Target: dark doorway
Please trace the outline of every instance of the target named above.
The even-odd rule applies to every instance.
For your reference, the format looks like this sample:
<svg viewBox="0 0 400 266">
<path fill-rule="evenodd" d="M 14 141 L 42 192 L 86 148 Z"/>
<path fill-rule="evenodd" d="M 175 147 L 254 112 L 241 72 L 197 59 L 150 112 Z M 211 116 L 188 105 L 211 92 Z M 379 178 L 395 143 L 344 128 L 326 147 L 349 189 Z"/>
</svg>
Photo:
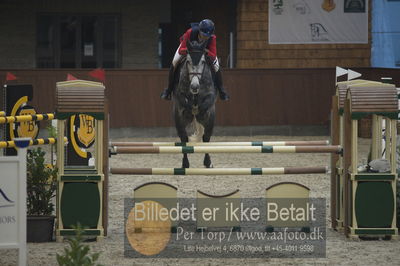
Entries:
<svg viewBox="0 0 400 266">
<path fill-rule="evenodd" d="M 119 15 L 94 15 L 52 14 L 38 14 L 37 33 L 37 68 L 94 68 L 98 67 L 111 68 L 115 68 L 120 67 L 120 52 Z"/>
</svg>

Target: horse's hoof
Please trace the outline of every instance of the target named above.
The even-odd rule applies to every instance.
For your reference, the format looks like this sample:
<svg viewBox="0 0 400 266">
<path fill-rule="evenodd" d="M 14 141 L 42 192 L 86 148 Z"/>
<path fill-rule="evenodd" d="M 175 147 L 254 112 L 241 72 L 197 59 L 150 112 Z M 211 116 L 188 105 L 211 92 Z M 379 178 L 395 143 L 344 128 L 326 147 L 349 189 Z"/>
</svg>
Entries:
<svg viewBox="0 0 400 266">
<path fill-rule="evenodd" d="M 206 164 L 206 168 L 214 168 L 213 164 L 211 164 L 207 166 Z"/>
</svg>

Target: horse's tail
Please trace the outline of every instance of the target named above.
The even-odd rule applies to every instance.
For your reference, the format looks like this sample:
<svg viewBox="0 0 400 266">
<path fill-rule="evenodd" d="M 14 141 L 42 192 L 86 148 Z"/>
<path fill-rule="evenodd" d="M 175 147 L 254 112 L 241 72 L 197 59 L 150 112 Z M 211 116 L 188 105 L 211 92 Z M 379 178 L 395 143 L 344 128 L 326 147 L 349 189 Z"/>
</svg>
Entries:
<svg viewBox="0 0 400 266">
<path fill-rule="evenodd" d="M 191 121 L 191 126 L 193 130 L 193 134 L 190 136 L 189 137 L 189 142 L 202 142 L 202 138 L 204 133 L 204 129 L 203 125 L 201 125 L 197 120 L 195 116 L 192 122 Z"/>
</svg>

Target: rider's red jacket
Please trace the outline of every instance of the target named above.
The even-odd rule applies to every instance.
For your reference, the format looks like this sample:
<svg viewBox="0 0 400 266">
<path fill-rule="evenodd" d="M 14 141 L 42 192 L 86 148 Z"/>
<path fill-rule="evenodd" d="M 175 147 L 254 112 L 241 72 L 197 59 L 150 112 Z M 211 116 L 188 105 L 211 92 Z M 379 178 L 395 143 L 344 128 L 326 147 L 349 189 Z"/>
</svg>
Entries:
<svg viewBox="0 0 400 266">
<path fill-rule="evenodd" d="M 195 37 L 197 40 L 197 36 L 194 36 L 193 37 L 192 32 L 192 28 L 190 28 L 181 36 L 180 41 L 180 47 L 178 53 L 182 55 L 186 55 L 187 53 L 187 48 L 186 44 L 187 40 L 189 40 L 193 41 L 193 38 Z M 214 33 L 210 38 L 209 40 L 206 48 L 208 49 L 208 55 L 213 59 L 211 60 L 215 60 L 217 56 L 216 41 L 216 37 Z M 192 40 L 191 38 L 191 34 L 192 36 Z"/>
</svg>

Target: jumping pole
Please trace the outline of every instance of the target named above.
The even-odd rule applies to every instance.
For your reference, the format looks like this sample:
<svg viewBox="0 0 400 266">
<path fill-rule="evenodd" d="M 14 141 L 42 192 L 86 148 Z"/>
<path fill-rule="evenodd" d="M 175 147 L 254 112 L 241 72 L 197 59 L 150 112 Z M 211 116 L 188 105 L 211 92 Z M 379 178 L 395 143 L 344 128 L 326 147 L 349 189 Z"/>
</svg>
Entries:
<svg viewBox="0 0 400 266">
<path fill-rule="evenodd" d="M 42 138 L 40 139 L 36 139 L 30 140 L 29 146 L 39 145 L 54 144 L 58 141 L 57 140 L 56 138 Z M 12 148 L 16 146 L 14 141 L 0 141 L 0 148 Z M 64 137 L 64 142 L 66 142 L 68 141 L 67 137 Z"/>
<path fill-rule="evenodd" d="M 274 175 L 297 174 L 319 174 L 328 173 L 328 167 L 280 167 L 276 168 L 110 168 L 110 174 L 129 175 Z"/>
<path fill-rule="evenodd" d="M 52 120 L 54 119 L 54 114 L 50 113 L 46 114 L 42 114 L 30 115 L 12 116 L 8 116 L 0 117 L 0 124 L 11 123 L 22 122 L 33 121 Z"/>
<path fill-rule="evenodd" d="M 325 140 L 319 141 L 264 141 L 242 142 L 110 142 L 108 146 L 310 146 L 329 145 L 329 141 Z"/>
<path fill-rule="evenodd" d="M 172 147 L 154 146 L 144 147 L 146 146 L 141 147 L 115 146 L 113 149 L 112 154 L 129 154 L 158 153 L 340 153 L 342 150 L 341 146 L 194 146 Z"/>
</svg>

